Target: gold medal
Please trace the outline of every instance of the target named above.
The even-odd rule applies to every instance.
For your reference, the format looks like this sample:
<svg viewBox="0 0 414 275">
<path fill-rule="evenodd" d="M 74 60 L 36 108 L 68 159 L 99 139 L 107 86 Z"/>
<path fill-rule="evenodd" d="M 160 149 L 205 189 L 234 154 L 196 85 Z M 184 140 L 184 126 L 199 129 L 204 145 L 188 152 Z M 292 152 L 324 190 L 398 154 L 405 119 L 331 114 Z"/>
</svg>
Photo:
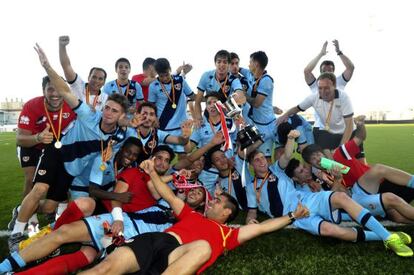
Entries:
<svg viewBox="0 0 414 275">
<path fill-rule="evenodd" d="M 56 141 L 54 145 L 54 146 L 56 149 L 60 149 L 62 147 L 62 143 L 60 141 Z"/>
<path fill-rule="evenodd" d="M 173 110 L 174 108 L 175 110 L 177 106 L 174 102 L 172 105 Z"/>
<path fill-rule="evenodd" d="M 103 171 L 105 171 L 106 167 L 106 166 L 103 162 L 100 166 L 100 170 Z"/>
</svg>

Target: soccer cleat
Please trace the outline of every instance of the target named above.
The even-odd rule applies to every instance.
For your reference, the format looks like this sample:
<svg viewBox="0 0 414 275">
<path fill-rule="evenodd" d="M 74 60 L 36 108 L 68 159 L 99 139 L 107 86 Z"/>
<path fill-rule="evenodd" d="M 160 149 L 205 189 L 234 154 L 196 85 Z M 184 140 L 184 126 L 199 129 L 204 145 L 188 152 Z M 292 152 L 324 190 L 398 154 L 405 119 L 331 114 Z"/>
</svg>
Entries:
<svg viewBox="0 0 414 275">
<path fill-rule="evenodd" d="M 50 225 L 46 225 L 48 226 L 43 227 L 40 231 L 31 237 L 30 237 L 27 239 L 20 242 L 18 248 L 19 246 L 19 251 L 23 250 L 24 249 L 33 242 L 46 235 L 50 233 L 52 230 Z"/>
<path fill-rule="evenodd" d="M 19 248 L 19 243 L 24 240 L 24 236 L 22 233 L 18 232 L 18 233 L 13 234 L 9 237 L 8 242 L 9 249 L 10 253 L 17 252 Z"/>
<path fill-rule="evenodd" d="M 400 231 L 396 232 L 392 232 L 390 233 L 394 233 L 398 235 L 403 243 L 404 244 L 406 245 L 411 244 L 412 240 L 411 236 L 408 234 L 404 232 Z"/>
<path fill-rule="evenodd" d="M 409 247 L 405 245 L 397 233 L 392 233 L 387 240 L 383 241 L 386 248 L 391 250 L 399 256 L 404 257 L 409 257 L 413 256 L 413 252 Z"/>
<path fill-rule="evenodd" d="M 14 209 L 13 207 L 12 213 L 12 217 L 7 227 L 9 231 L 12 231 L 13 230 L 17 219 L 18 213 L 18 207 L 21 205 L 17 205 Z"/>
</svg>

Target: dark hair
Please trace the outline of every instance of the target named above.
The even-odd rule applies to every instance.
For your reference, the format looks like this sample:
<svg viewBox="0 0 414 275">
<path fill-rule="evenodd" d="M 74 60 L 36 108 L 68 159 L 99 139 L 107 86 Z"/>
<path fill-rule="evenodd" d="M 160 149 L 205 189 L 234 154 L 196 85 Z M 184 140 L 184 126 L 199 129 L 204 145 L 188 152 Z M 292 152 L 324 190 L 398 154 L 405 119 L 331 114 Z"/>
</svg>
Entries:
<svg viewBox="0 0 414 275">
<path fill-rule="evenodd" d="M 316 153 L 321 152 L 323 153 L 323 151 L 322 147 L 316 144 L 310 144 L 303 149 L 302 153 L 302 157 L 305 162 L 310 163 L 311 156 Z"/>
<path fill-rule="evenodd" d="M 322 80 L 323 79 L 327 79 L 331 80 L 334 86 L 336 87 L 336 77 L 334 73 L 328 72 L 323 72 L 325 73 L 321 73 L 317 80 L 318 81 Z"/>
<path fill-rule="evenodd" d="M 238 57 L 237 53 L 231 52 L 230 55 L 230 60 L 236 59 L 240 60 L 239 55 Z"/>
<path fill-rule="evenodd" d="M 258 63 L 261 69 L 265 69 L 268 63 L 268 58 L 265 52 L 262 51 L 258 51 L 253 53 L 250 55 L 250 58 L 254 61 Z"/>
<path fill-rule="evenodd" d="M 286 144 L 289 132 L 294 129 L 292 125 L 290 123 L 286 122 L 284 122 L 277 126 L 277 132 L 279 144 L 284 146 Z"/>
<path fill-rule="evenodd" d="M 170 70 L 171 72 L 171 67 L 169 61 L 165 58 L 159 58 L 155 61 L 154 65 L 155 71 L 156 71 L 158 75 L 164 73 L 169 73 Z"/>
<path fill-rule="evenodd" d="M 50 83 L 50 80 L 49 76 L 46 76 L 42 78 L 42 89 L 45 90 L 47 84 Z"/>
<path fill-rule="evenodd" d="M 322 67 L 325 66 L 332 66 L 334 71 L 335 71 L 335 65 L 333 61 L 328 60 L 324 60 L 320 65 L 320 71 L 322 74 Z"/>
<path fill-rule="evenodd" d="M 220 50 L 215 54 L 214 58 L 214 62 L 218 61 L 216 60 L 220 58 L 226 59 L 229 64 L 231 60 L 230 57 L 230 53 L 228 51 L 224 50 Z"/>
<path fill-rule="evenodd" d="M 107 101 L 111 100 L 117 103 L 122 107 L 124 112 L 127 112 L 129 105 L 128 99 L 123 94 L 117 93 L 113 93 L 108 97 Z"/>
<path fill-rule="evenodd" d="M 157 108 L 155 104 L 150 102 L 143 102 L 138 106 L 137 111 L 137 113 L 140 113 L 141 112 L 143 107 L 147 107 L 152 108 L 155 112 L 157 115 Z"/>
<path fill-rule="evenodd" d="M 196 205 L 198 206 L 194 208 L 194 211 L 198 212 L 203 214 L 205 210 L 206 204 L 205 206 L 207 193 L 205 192 L 208 192 L 207 189 L 202 186 L 198 186 L 191 189 L 200 188 L 203 190 L 203 198 L 199 205 Z"/>
<path fill-rule="evenodd" d="M 249 163 L 251 163 L 253 159 L 257 154 L 262 153 L 262 152 L 256 149 L 257 150 L 254 150 L 248 154 L 247 159 Z"/>
<path fill-rule="evenodd" d="M 169 154 L 170 158 L 169 164 L 174 159 L 175 155 L 174 151 L 167 145 L 160 145 L 156 147 L 155 147 L 152 153 L 152 156 L 156 156 L 154 155 L 161 151 L 165 151 Z"/>
<path fill-rule="evenodd" d="M 132 145 L 134 145 L 140 148 L 142 148 L 142 146 L 143 146 L 141 142 L 138 138 L 131 136 L 129 137 L 125 140 L 125 141 L 122 146 L 122 148 L 126 148 Z"/>
<path fill-rule="evenodd" d="M 131 66 L 129 60 L 126 58 L 122 57 L 118 59 L 115 64 L 115 69 L 117 69 L 117 68 L 119 64 L 119 63 L 124 62 L 122 63 L 127 63 L 130 68 Z"/>
<path fill-rule="evenodd" d="M 285 169 L 285 173 L 289 178 L 293 178 L 294 176 L 294 170 L 300 165 L 300 161 L 298 159 L 294 158 L 292 158 L 289 162 L 286 168 Z"/>
<path fill-rule="evenodd" d="M 106 71 L 102 68 L 98 67 L 92 67 L 89 72 L 88 78 L 91 76 L 94 70 L 100 71 L 104 73 L 104 80 L 106 80 L 107 76 L 107 75 Z"/>
<path fill-rule="evenodd" d="M 210 97 L 214 97 L 218 99 L 219 101 L 224 102 L 226 101 L 226 98 L 225 98 L 223 93 L 212 91 L 214 92 L 207 92 L 205 96 L 203 97 L 207 100 Z"/>
<path fill-rule="evenodd" d="M 227 208 L 231 210 L 231 213 L 225 222 L 230 222 L 234 220 L 237 216 L 239 212 L 239 206 L 237 201 L 234 197 L 229 194 L 225 192 L 222 192 L 221 195 L 227 198 L 227 201 L 225 203 L 224 208 Z"/>
<path fill-rule="evenodd" d="M 142 64 L 142 66 L 143 70 L 147 70 L 150 66 L 155 64 L 156 60 L 154 58 L 148 57 L 146 58 L 145 58 Z"/>
<path fill-rule="evenodd" d="M 221 151 L 221 145 L 217 145 L 215 146 L 206 152 L 205 159 L 205 165 L 206 167 L 210 167 L 212 164 L 212 157 L 213 153 L 215 153 L 217 151 Z"/>
</svg>

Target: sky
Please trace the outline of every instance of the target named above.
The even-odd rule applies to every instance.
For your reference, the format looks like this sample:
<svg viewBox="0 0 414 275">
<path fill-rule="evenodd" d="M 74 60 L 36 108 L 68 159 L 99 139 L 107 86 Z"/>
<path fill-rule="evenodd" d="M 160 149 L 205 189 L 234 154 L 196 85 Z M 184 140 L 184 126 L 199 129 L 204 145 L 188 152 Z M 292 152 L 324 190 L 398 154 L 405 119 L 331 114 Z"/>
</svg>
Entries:
<svg viewBox="0 0 414 275">
<path fill-rule="evenodd" d="M 91 66 L 104 67 L 108 73 L 108 81 L 116 78 L 114 63 L 120 57 L 126 57 L 131 61 L 132 69 L 131 75 L 140 73 L 143 59 L 148 56 L 156 58 L 167 57 L 174 69 L 184 61 L 193 64 L 194 70 L 186 76 L 190 85 L 195 91 L 202 72 L 214 69 L 214 54 L 222 48 L 239 54 L 242 66 L 247 67 L 250 53 L 263 49 L 269 57 L 268 72 L 275 80 L 274 104 L 286 110 L 302 101 L 310 92 L 304 81 L 303 70 L 307 63 L 319 53 L 324 41 L 329 41 L 328 52 L 324 59 L 330 59 L 335 62 L 337 75 L 345 70 L 330 41 L 338 39 L 342 52 L 352 60 L 355 66 L 355 72 L 346 89 L 352 100 L 356 114 L 376 110 L 400 112 L 414 108 L 414 92 L 410 82 L 414 57 L 414 43 L 411 29 L 414 23 L 410 1 L 395 0 L 391 1 L 338 1 L 310 0 L 277 1 L 213 0 L 205 1 L 183 0 L 140 1 L 78 0 L 69 1 L 51 0 L 14 0 L 0 2 L 1 45 L 0 58 L 0 75 L 2 83 L 14 83 L 4 87 L 0 94 L 0 101 L 17 97 L 26 100 L 41 94 L 41 78 L 45 74 L 38 61 L 33 45 L 37 42 L 43 47 L 52 65 L 59 73 L 63 74 L 58 60 L 58 36 L 69 35 L 71 40 L 68 50 L 74 70 L 85 79 Z"/>
</svg>

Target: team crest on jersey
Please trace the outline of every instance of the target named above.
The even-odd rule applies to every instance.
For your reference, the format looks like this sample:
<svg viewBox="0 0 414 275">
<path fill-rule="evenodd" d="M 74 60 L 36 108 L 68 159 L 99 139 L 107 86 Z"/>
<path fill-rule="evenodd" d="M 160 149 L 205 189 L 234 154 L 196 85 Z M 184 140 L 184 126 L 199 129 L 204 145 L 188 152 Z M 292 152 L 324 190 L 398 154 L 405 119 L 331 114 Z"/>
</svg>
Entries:
<svg viewBox="0 0 414 275">
<path fill-rule="evenodd" d="M 46 170 L 38 170 L 38 174 L 41 176 L 45 175 L 47 172 Z"/>
<path fill-rule="evenodd" d="M 175 85 L 174 83 L 174 88 L 177 90 L 181 90 L 182 86 L 181 83 L 176 83 Z"/>
<path fill-rule="evenodd" d="M 21 116 L 19 122 L 20 124 L 29 125 L 30 121 L 29 117 L 27 116 Z"/>
<path fill-rule="evenodd" d="M 65 112 L 62 114 L 62 118 L 65 119 L 66 119 L 70 117 L 70 113 L 69 112 Z"/>
<path fill-rule="evenodd" d="M 374 210 L 375 210 L 376 206 L 374 204 L 370 204 L 368 205 L 369 209 Z"/>
<path fill-rule="evenodd" d="M 37 126 L 38 125 L 45 123 L 47 120 L 46 116 L 43 116 L 39 118 L 36 122 Z"/>
<path fill-rule="evenodd" d="M 242 84 L 242 89 L 245 91 L 247 91 L 247 87 L 248 88 L 246 84 Z"/>
<path fill-rule="evenodd" d="M 276 180 L 276 177 L 272 174 L 270 174 L 268 179 L 270 183 L 271 182 L 272 182 Z"/>
<path fill-rule="evenodd" d="M 232 180 L 238 180 L 240 175 L 239 174 L 237 171 L 234 171 L 232 174 Z"/>
<path fill-rule="evenodd" d="M 134 89 L 130 89 L 128 93 L 130 96 L 135 96 L 136 92 L 136 90 Z"/>
<path fill-rule="evenodd" d="M 30 158 L 29 156 L 25 156 L 23 157 L 22 158 L 23 162 L 27 162 L 31 159 Z"/>
<path fill-rule="evenodd" d="M 59 119 L 58 118 L 58 114 L 54 114 L 52 119 L 55 120 Z"/>
</svg>

